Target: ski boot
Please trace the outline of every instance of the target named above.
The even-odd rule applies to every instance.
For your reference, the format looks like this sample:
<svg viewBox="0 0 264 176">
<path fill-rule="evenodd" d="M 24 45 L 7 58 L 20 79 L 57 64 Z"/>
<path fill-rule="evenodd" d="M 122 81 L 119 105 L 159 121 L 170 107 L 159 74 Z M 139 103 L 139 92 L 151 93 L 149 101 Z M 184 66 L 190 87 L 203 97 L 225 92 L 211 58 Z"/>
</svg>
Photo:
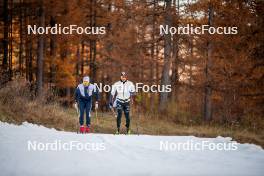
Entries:
<svg viewBox="0 0 264 176">
<path fill-rule="evenodd" d="M 82 124 L 82 126 L 80 126 L 79 131 L 80 133 L 84 133 L 85 132 L 85 128 Z"/>
<path fill-rule="evenodd" d="M 125 134 L 130 135 L 131 133 L 131 131 L 128 127 L 127 129 L 127 133 Z"/>
<path fill-rule="evenodd" d="M 89 133 L 90 131 L 90 126 L 86 126 L 85 133 Z"/>
<path fill-rule="evenodd" d="M 115 135 L 119 135 L 120 134 L 120 130 L 118 128 L 117 131 L 116 130 Z"/>
</svg>

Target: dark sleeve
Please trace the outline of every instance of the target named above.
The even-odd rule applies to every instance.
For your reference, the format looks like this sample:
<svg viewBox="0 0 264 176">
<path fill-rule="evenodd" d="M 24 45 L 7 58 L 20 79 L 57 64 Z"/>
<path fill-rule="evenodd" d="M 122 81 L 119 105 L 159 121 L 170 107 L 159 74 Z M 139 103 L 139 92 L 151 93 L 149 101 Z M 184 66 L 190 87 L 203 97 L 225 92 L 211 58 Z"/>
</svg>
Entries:
<svg viewBox="0 0 264 176">
<path fill-rule="evenodd" d="M 95 85 L 95 90 L 94 94 L 97 102 L 98 101 L 99 101 L 100 96 L 99 95 L 99 91 L 97 87 Z"/>
<path fill-rule="evenodd" d="M 74 99 L 77 103 L 79 99 L 79 91 L 78 86 L 75 90 L 74 95 Z"/>
<path fill-rule="evenodd" d="M 113 104 L 113 97 L 111 93 L 110 94 L 109 99 L 109 103 L 110 105 Z"/>
</svg>

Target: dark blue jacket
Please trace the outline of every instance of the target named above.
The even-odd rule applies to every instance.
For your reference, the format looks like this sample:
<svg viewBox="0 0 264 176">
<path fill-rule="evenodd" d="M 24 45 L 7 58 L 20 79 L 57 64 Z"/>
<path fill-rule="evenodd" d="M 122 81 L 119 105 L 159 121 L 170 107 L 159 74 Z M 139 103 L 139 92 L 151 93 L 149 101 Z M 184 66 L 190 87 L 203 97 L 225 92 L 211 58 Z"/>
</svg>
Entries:
<svg viewBox="0 0 264 176">
<path fill-rule="evenodd" d="M 84 86 L 83 84 L 79 84 L 76 89 L 75 92 L 75 101 L 79 102 L 80 101 L 90 102 L 91 101 L 93 96 L 97 97 L 96 98 L 96 102 L 97 101 L 99 100 L 99 92 L 95 85 L 91 84 L 88 85 L 90 86 Z"/>
</svg>

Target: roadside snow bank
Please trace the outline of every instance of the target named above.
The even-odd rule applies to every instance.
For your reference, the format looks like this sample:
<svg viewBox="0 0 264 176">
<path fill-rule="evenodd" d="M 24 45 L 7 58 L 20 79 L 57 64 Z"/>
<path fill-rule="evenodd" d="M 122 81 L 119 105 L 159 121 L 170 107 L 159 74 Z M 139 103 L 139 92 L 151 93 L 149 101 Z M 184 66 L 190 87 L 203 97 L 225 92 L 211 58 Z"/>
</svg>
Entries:
<svg viewBox="0 0 264 176">
<path fill-rule="evenodd" d="M 34 125 L 26 122 L 19 126 L 11 124 L 0 122 L 0 165 L 1 175 L 24 175 L 26 176 L 35 175 L 105 175 L 110 176 L 123 175 L 160 175 L 164 176 L 171 175 L 217 175 L 221 176 L 228 175 L 240 175 L 261 176 L 264 172 L 264 151 L 261 147 L 251 144 L 240 144 L 233 141 L 229 138 L 220 137 L 214 138 L 199 138 L 191 136 L 169 136 L 129 135 L 131 136 L 121 135 L 117 136 L 109 134 L 78 134 L 74 133 L 57 131 L 54 129 L 49 129 L 42 126 Z M 218 146 L 217 150 L 210 150 L 209 144 L 212 147 Z M 204 144 L 206 140 L 207 147 L 201 148 Z"/>
</svg>

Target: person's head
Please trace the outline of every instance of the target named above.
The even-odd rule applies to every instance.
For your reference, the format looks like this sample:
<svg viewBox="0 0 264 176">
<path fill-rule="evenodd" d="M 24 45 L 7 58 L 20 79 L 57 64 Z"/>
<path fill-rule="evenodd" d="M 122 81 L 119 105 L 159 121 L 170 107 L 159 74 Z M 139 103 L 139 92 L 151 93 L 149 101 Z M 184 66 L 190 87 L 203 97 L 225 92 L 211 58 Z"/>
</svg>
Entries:
<svg viewBox="0 0 264 176">
<path fill-rule="evenodd" d="M 122 82 L 125 82 L 127 80 L 127 76 L 125 72 L 121 72 L 121 74 L 120 78 Z"/>
<path fill-rule="evenodd" d="M 90 82 L 90 78 L 88 76 L 84 76 L 86 77 L 83 77 L 83 84 L 84 86 L 88 86 Z"/>
</svg>

